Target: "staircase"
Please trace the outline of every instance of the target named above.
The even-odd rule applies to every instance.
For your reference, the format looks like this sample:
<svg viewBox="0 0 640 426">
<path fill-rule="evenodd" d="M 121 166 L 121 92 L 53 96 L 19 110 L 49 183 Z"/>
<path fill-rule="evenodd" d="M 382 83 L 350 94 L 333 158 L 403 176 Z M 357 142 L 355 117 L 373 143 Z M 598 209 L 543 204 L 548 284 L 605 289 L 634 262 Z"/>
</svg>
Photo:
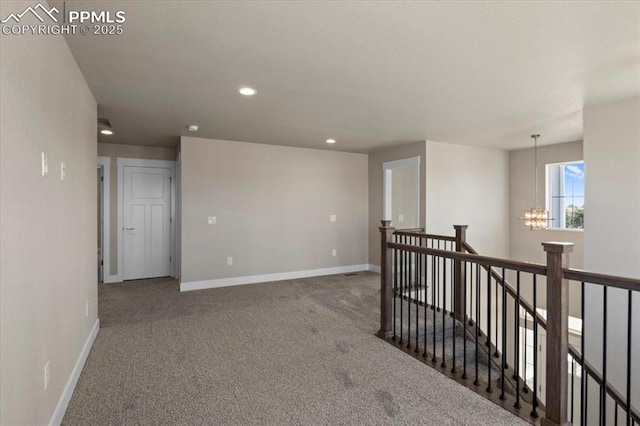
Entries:
<svg viewBox="0 0 640 426">
<path fill-rule="evenodd" d="M 613 382 L 607 375 L 607 343 L 605 326 L 601 349 L 604 360 L 597 369 L 585 354 L 583 336 L 578 348 L 570 345 L 568 339 L 569 290 L 579 291 L 584 314 L 585 285 L 600 285 L 605 293 L 603 322 L 607 320 L 606 292 L 625 291 L 628 303 L 626 308 L 628 343 L 632 340 L 633 298 L 640 289 L 640 280 L 591 273 L 567 268 L 566 257 L 573 245 L 562 243 L 544 243 L 548 264 L 541 265 L 480 256 L 466 241 L 466 226 L 455 226 L 456 236 L 427 235 L 421 230 L 396 230 L 383 220 L 381 230 L 381 328 L 377 335 L 407 353 L 533 424 L 560 425 L 570 424 L 631 425 L 640 424 L 640 416 L 632 403 L 636 394 L 631 392 L 633 352 L 631 343 L 626 347 L 626 380 Z M 541 339 L 546 335 L 546 351 L 539 352 Z M 540 314 L 540 306 L 546 307 L 547 319 Z M 540 300 L 539 294 L 546 294 L 546 300 Z"/>
</svg>

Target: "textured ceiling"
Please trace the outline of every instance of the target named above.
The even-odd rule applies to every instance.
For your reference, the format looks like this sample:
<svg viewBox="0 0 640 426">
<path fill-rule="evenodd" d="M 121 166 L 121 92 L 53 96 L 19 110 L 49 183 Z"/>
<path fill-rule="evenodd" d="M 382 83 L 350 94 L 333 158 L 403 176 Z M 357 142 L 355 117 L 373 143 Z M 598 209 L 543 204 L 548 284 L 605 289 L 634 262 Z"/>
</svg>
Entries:
<svg viewBox="0 0 640 426">
<path fill-rule="evenodd" d="M 116 133 L 102 142 L 163 146 L 175 145 L 188 124 L 198 124 L 201 130 L 194 136 L 361 152 L 407 141 L 429 140 L 512 149 L 530 145 L 529 133 L 542 133 L 542 144 L 580 140 L 582 133 L 582 109 L 584 104 L 640 95 L 640 2 L 373 2 L 116 1 L 66 2 L 66 9 L 125 10 L 124 34 L 116 36 L 76 35 L 66 39 L 99 104 L 99 115 L 110 119 Z M 245 84 L 256 88 L 259 94 L 251 98 L 239 96 L 237 88 Z M 339 141 L 330 147 L 323 142 L 331 136 Z"/>
</svg>

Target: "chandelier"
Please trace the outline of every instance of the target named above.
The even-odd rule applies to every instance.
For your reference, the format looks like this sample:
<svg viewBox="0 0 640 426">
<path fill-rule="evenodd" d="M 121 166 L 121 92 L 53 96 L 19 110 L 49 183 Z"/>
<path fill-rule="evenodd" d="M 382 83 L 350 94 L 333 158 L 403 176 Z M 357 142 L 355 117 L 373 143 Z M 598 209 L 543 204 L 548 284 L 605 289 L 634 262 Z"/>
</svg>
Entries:
<svg viewBox="0 0 640 426">
<path fill-rule="evenodd" d="M 532 230 L 542 230 L 548 228 L 549 224 L 553 219 L 549 217 L 549 212 L 540 207 L 532 207 L 529 209 L 524 211 L 524 215 L 520 219 L 524 221 L 524 225 Z M 537 139 L 541 136 L 538 134 L 530 135 L 534 140 L 534 177 L 535 199 L 534 205 L 538 206 L 538 172 L 537 149 Z"/>
</svg>

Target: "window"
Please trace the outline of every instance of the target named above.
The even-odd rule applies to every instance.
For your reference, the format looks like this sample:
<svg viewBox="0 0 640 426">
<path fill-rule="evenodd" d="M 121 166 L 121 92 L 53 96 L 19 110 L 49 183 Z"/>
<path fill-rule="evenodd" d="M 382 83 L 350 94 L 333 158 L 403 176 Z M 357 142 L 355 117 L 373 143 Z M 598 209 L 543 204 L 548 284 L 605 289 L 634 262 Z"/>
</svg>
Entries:
<svg viewBox="0 0 640 426">
<path fill-rule="evenodd" d="M 585 196 L 584 173 L 584 161 L 575 161 L 566 163 L 548 164 L 546 168 L 547 200 L 547 209 L 552 219 L 550 223 L 550 228 L 569 229 L 584 229 L 584 206 Z"/>
</svg>

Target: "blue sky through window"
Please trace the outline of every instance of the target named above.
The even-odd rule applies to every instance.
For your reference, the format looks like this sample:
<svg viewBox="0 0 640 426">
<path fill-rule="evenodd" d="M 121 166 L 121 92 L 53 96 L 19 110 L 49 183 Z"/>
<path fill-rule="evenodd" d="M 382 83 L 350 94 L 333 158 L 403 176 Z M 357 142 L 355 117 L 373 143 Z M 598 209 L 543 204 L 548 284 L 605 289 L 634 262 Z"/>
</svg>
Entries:
<svg viewBox="0 0 640 426">
<path fill-rule="evenodd" d="M 584 163 L 580 162 L 581 163 L 572 163 L 565 165 L 564 170 L 565 186 L 564 190 L 565 204 L 565 208 L 571 205 L 582 208 L 584 205 L 584 193 L 585 189 L 584 182 Z"/>
</svg>

